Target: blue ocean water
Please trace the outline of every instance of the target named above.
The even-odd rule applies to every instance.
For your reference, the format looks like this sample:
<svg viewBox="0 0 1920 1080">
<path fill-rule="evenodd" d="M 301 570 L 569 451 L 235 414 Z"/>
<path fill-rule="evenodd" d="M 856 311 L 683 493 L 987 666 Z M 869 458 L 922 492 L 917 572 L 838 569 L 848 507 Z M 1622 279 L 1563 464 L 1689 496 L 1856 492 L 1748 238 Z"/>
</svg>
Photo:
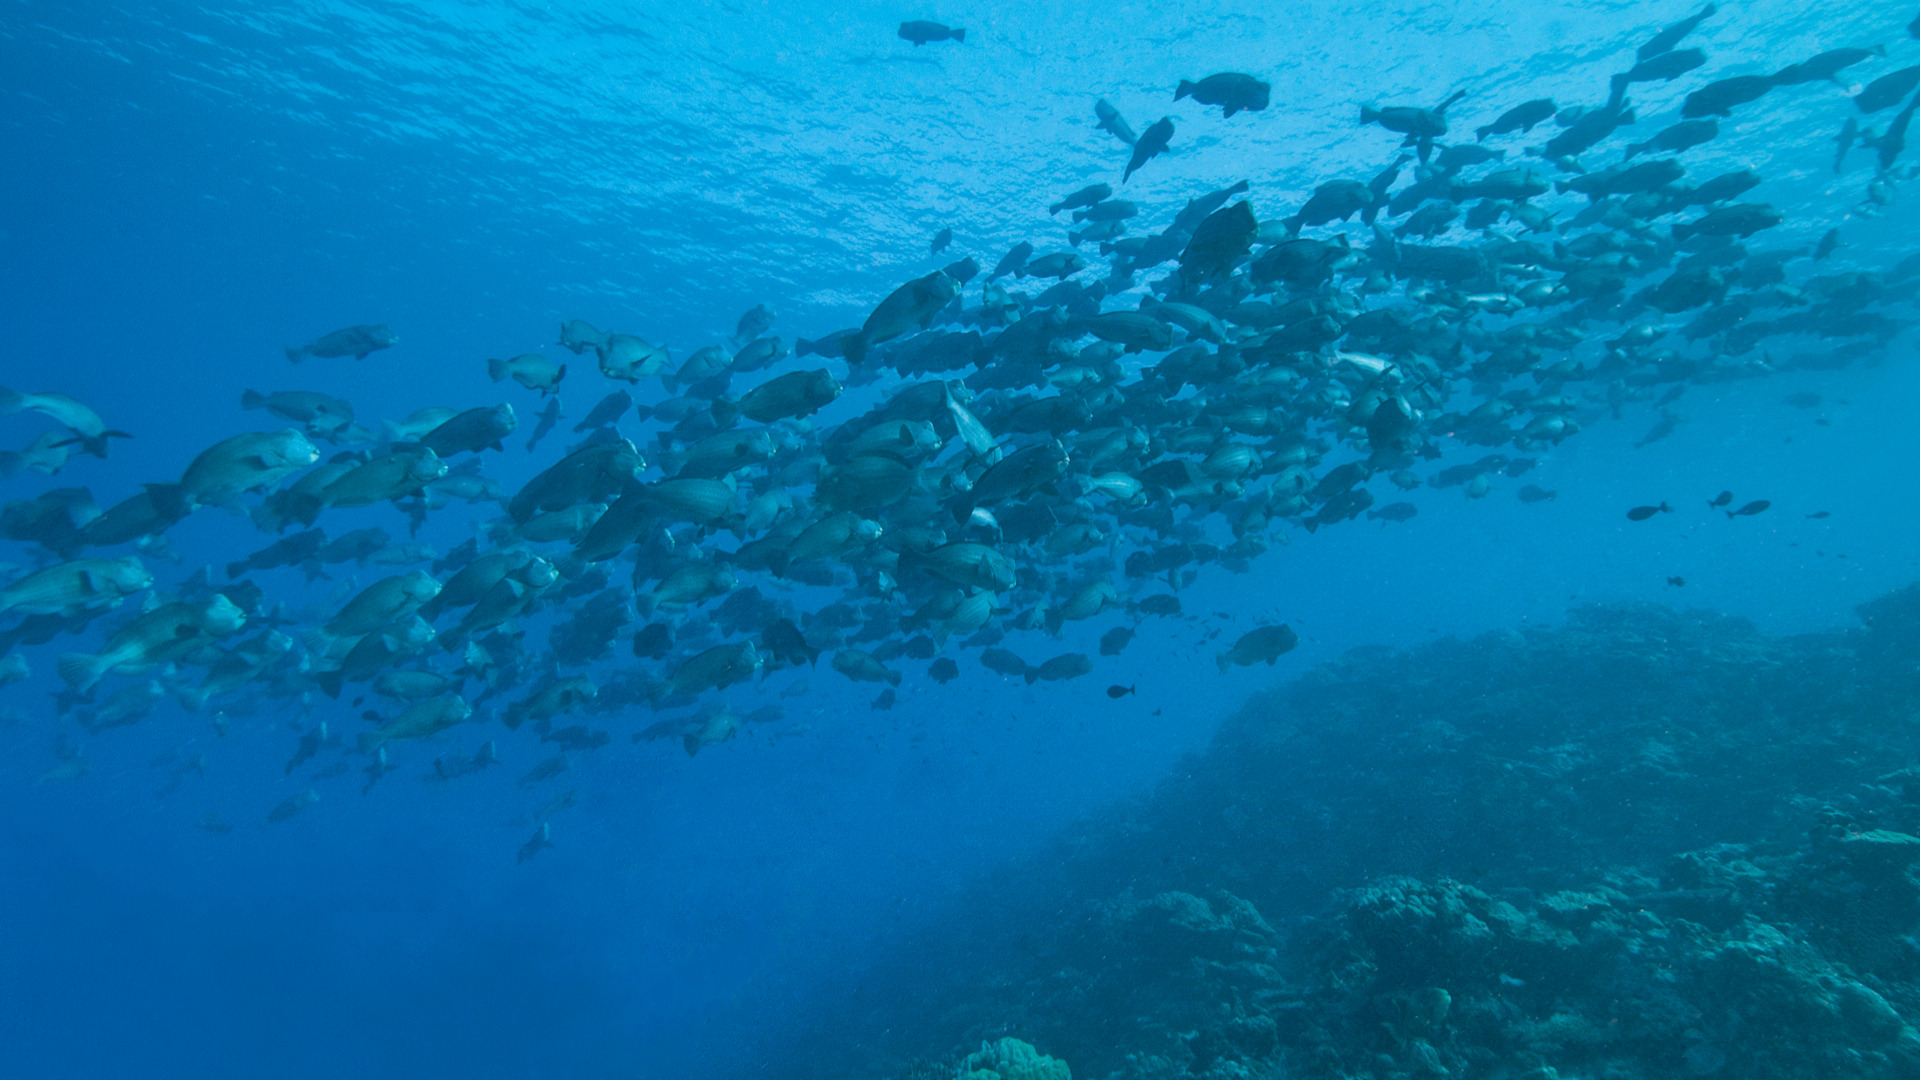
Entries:
<svg viewBox="0 0 1920 1080">
<path fill-rule="evenodd" d="M 1644 441 L 1663 414 L 1651 399 L 1582 407 L 1583 430 L 1480 499 L 1429 484 L 1411 493 L 1413 520 L 1282 526 L 1244 574 L 1209 565 L 1179 594 L 1192 620 L 1146 620 L 1120 658 L 1097 655 L 1120 612 L 1004 642 L 1032 662 L 1070 651 L 1094 656 L 1091 677 L 1039 684 L 993 674 L 959 648 L 961 677 L 941 686 L 906 659 L 894 709 L 822 664 L 748 680 L 707 700 L 783 714 L 691 757 L 674 741 L 629 740 L 661 717 L 644 704 L 589 718 L 614 739 L 541 784 L 518 779 L 551 752 L 525 731 L 456 729 L 392 752 L 398 771 L 361 795 L 363 757 L 336 752 L 286 771 L 302 731 L 366 729 L 346 697 L 236 705 L 227 732 L 165 699 L 138 725 L 88 732 L 56 712 L 56 654 L 99 647 L 104 624 L 21 652 L 33 675 L 0 691 L 0 815 L 11 839 L 0 920 L 0 1043 L 16 1076 L 781 1076 L 775 1047 L 971 883 L 1182 769 L 1249 694 L 1366 645 L 1401 647 L 1562 619 L 1576 605 L 1641 600 L 1724 611 L 1779 637 L 1853 624 L 1855 607 L 1914 580 L 1915 337 L 1907 330 L 1847 367 L 1695 383 L 1670 404 L 1672 434 Z M 8 328 L 0 385 L 71 395 L 132 436 L 49 477 L 27 470 L 2 482 L 7 501 L 84 484 L 103 509 L 179 473 L 212 442 L 279 424 L 237 407 L 242 391 L 316 390 L 347 399 L 371 428 L 425 406 L 513 405 L 522 427 L 484 467 L 511 492 L 559 457 L 580 417 L 618 384 L 553 343 L 561 320 L 578 318 L 667 346 L 676 365 L 764 302 L 786 342 L 858 325 L 892 289 L 970 254 L 988 269 L 1018 241 L 1059 251 L 1070 226 L 1045 205 L 1100 180 L 1140 206 L 1136 236 L 1164 227 L 1189 200 L 1243 179 L 1261 222 L 1291 214 L 1326 180 L 1371 177 L 1398 153 L 1398 135 L 1355 123 L 1360 104 L 1436 104 L 1455 89 L 1454 138 L 1530 97 L 1598 106 L 1640 43 L 1694 10 L 1685 3 L 935 5 L 330 4 L 12 4 L 0 19 L 0 97 L 13 166 L 0 177 L 0 311 Z M 1920 235 L 1903 160 L 1881 174 L 1864 148 L 1836 175 L 1832 144 L 1859 86 L 1920 61 L 1906 8 L 1766 1 L 1725 7 L 1685 40 L 1707 54 L 1700 71 L 1631 89 L 1646 139 L 1709 79 L 1764 73 L 1838 46 L 1887 46 L 1834 81 L 1776 88 L 1683 155 L 1690 181 L 1751 167 L 1786 220 L 1750 246 L 1811 248 L 1837 227 L 1845 246 L 1789 277 L 1893 271 Z M 166 531 L 170 555 L 141 551 L 163 590 L 272 542 L 244 516 L 208 506 Z M 534 453 L 522 448 L 543 399 L 487 377 L 485 359 L 538 351 L 568 364 L 563 425 Z M 346 566 L 316 586 L 288 567 L 255 576 L 307 628 L 387 570 Z M 1272 83 L 1270 106 L 1227 118 L 1171 91 L 1214 71 L 1246 71 Z M 1135 126 L 1174 117 L 1173 149 L 1121 185 L 1128 149 L 1094 124 L 1103 97 Z M 286 362 L 283 348 L 361 323 L 390 324 L 400 343 L 368 356 Z M 849 389 L 811 422 L 820 434 L 872 407 L 898 375 L 861 385 L 839 360 L 789 357 L 766 375 L 826 365 Z M 1286 622 L 1301 642 L 1277 664 L 1218 670 L 1214 657 L 1255 624 Z M 498 513 L 456 504 L 433 513 L 418 539 L 447 552 Z M 504 764 L 458 782 L 421 783 L 436 756 L 465 755 L 491 737 Z M 406 515 L 378 506 L 328 512 L 328 535 L 378 524 L 400 538 Z M 570 790 L 578 804 L 550 816 L 553 850 L 516 862 L 543 805 Z M 965 41 L 910 45 L 895 28 L 920 17 L 966 27 Z M 19 448 L 53 423 L 31 411 L 0 419 L 0 446 Z M 1734 521 L 1703 505 L 1723 488 L 1772 508 Z M 1106 307 L 1130 309 L 1171 266 L 1141 272 Z M 268 811 L 311 787 L 322 798 L 290 821 L 268 823 Z M 1496 451 L 1449 442 L 1422 475 Z M 1552 165 L 1521 155 L 1557 128 L 1501 141 L 1512 164 Z M 0 558 L 24 572 L 50 556 L 13 540 Z M 1834 346 L 1796 338 L 1768 342 L 1772 360 Z M 1626 508 L 1665 500 L 1676 512 L 1630 523 Z M 624 637 L 596 674 L 635 666 Z M 1523 482 L 1558 492 L 1533 505 L 1514 497 Z M 85 776 L 48 781 L 63 761 L 85 760 Z M 670 396 L 649 379 L 632 388 L 644 404 Z M 1876 309 L 1911 322 L 1911 299 Z M 231 832 L 194 828 L 211 811 Z"/>
</svg>

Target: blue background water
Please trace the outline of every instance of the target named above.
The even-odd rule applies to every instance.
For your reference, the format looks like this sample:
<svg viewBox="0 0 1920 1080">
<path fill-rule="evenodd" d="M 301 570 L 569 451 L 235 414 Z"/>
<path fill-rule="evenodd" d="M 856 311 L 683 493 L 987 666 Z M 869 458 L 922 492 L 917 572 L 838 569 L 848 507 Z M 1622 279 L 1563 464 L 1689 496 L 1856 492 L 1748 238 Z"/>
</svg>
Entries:
<svg viewBox="0 0 1920 1080">
<path fill-rule="evenodd" d="M 1093 128 L 1092 99 L 1105 94 L 1137 126 L 1174 114 L 1177 149 L 1127 186 L 1151 222 L 1191 196 L 1245 177 L 1262 218 L 1292 211 L 1319 181 L 1378 168 L 1393 137 L 1352 124 L 1357 102 L 1433 101 L 1464 85 L 1463 129 L 1528 96 L 1596 102 L 1637 45 L 1687 3 L 1497 5 L 1179 4 L 781 5 L 10 5 L 0 12 L 0 103 L 11 167 L 0 171 L 0 384 L 73 393 L 138 438 L 49 482 L 18 477 L 5 497 L 83 482 L 107 505 L 259 418 L 236 409 L 240 389 L 316 388 L 352 398 L 362 420 L 509 399 L 530 423 L 532 395 L 486 382 L 482 359 L 547 347 L 559 319 L 579 316 L 688 351 L 729 334 L 739 311 L 765 300 L 788 338 L 852 324 L 890 287 L 931 267 L 925 241 L 943 224 L 985 262 L 1021 238 L 1059 242 L 1044 203 L 1120 168 L 1122 148 Z M 456 785 L 415 782 L 431 754 L 471 747 L 477 736 L 412 753 L 371 798 L 343 786 L 286 826 L 260 826 L 265 810 L 306 784 L 279 774 L 293 732 L 258 717 L 224 738 L 169 705 L 142 726 L 89 740 L 92 774 L 70 785 L 30 784 L 53 762 L 46 679 L 0 690 L 24 721 L 0 730 L 0 817 L 10 841 L 0 888 L 0 1045 L 15 1076 L 721 1075 L 745 1067 L 738 1036 L 804 1021 L 808 1003 L 978 871 L 1167 773 L 1249 689 L 1361 643 L 1400 644 L 1556 616 L 1572 601 L 1642 597 L 1719 607 L 1780 633 L 1846 623 L 1853 604 L 1914 578 L 1915 369 L 1909 338 L 1880 366 L 1691 390 L 1674 437 L 1633 449 L 1655 417 L 1644 404 L 1563 444 L 1528 480 L 1561 493 L 1547 504 L 1424 489 L 1410 524 L 1356 523 L 1277 547 L 1244 578 L 1211 571 L 1188 596 L 1188 611 L 1287 618 L 1305 639 L 1281 668 L 1216 673 L 1199 624 L 1156 623 L 1093 679 L 1027 689 L 968 664 L 947 688 L 910 678 L 891 714 L 823 667 L 778 726 L 689 758 L 663 742 L 579 755 L 560 788 L 529 794 L 512 783 L 531 758 Z M 1832 177 L 1828 139 L 1845 112 L 1834 87 L 1777 91 L 1699 155 L 1698 174 L 1752 163 L 1803 243 L 1843 218 L 1867 176 Z M 1881 6 L 1760 2 L 1727 8 L 1698 33 L 1713 75 L 1766 71 L 1830 46 L 1895 42 L 1909 13 Z M 1273 79 L 1274 107 L 1229 121 L 1167 98 L 1177 79 L 1236 68 Z M 402 344 L 372 358 L 286 366 L 279 347 L 366 320 L 393 324 Z M 265 543 L 244 521 L 210 510 L 173 531 L 185 561 L 162 580 Z M 1840 265 L 1887 266 L 1917 235 L 1911 204 L 1849 224 Z M 566 786 L 583 802 L 554 821 L 556 850 L 516 867 L 517 817 Z M 164 799 L 152 758 L 169 748 L 211 753 L 210 773 Z M 967 26 L 965 45 L 914 48 L 892 34 L 910 16 Z M 1771 515 L 1728 523 L 1701 505 L 1720 488 L 1775 502 Z M 1645 137 L 1677 103 L 1685 83 L 1636 87 Z M 603 391 L 580 363 L 567 388 L 569 426 Z M 513 452 L 489 469 L 514 483 L 550 456 L 563 431 L 536 456 Z M 1631 528 L 1620 509 L 1663 498 L 1681 511 Z M 775 699 L 790 676 L 733 692 L 739 708 Z M 239 824 L 225 837 L 189 827 L 209 807 Z M 1814 413 L 1780 403 L 1807 388 L 1828 398 Z M 23 416 L 4 421 L 8 446 L 38 430 Z M 1106 682 L 1139 682 L 1140 697 L 1108 702 Z M 341 517 L 398 531 L 389 509 Z M 1066 639 L 1088 653 L 1107 619 Z"/>
</svg>

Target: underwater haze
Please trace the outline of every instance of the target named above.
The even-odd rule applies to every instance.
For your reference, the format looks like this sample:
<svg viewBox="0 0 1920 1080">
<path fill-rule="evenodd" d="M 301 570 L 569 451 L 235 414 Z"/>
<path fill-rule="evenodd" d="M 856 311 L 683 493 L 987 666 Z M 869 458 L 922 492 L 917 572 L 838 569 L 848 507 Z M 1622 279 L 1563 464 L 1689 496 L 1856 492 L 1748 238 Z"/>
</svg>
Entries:
<svg viewBox="0 0 1920 1080">
<path fill-rule="evenodd" d="M 0 12 L 0 117 L 12 152 L 0 196 L 0 816 L 11 842 L 0 898 L 0 1071 L 15 1076 L 937 1078 L 1920 1076 L 1920 793 L 1910 729 L 1920 651 L 1920 428 L 1920 220 L 1908 126 L 1920 103 L 1920 9 L 1841 3 L 1161 4 L 21 3 Z"/>
</svg>

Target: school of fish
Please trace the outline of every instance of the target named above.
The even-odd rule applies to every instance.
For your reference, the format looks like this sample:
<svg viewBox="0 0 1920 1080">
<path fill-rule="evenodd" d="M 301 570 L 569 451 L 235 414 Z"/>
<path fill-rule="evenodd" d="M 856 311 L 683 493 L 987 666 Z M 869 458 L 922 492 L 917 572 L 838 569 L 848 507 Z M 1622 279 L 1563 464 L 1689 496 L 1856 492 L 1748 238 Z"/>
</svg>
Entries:
<svg viewBox="0 0 1920 1080">
<path fill-rule="evenodd" d="M 1693 176 L 1686 152 L 1719 137 L 1718 122 L 1770 94 L 1824 94 L 1839 132 L 1834 172 L 1861 178 L 1863 197 L 1834 206 L 1835 217 L 1873 217 L 1917 171 L 1903 156 L 1920 84 L 1920 54 L 1912 42 L 1836 47 L 1769 74 L 1702 75 L 1710 58 L 1681 44 L 1715 7 L 1659 33 L 1586 104 L 1478 101 L 1461 88 L 1432 105 L 1366 105 L 1358 120 L 1403 138 L 1375 175 L 1326 178 L 1300 206 L 1261 206 L 1245 181 L 1200 194 L 1154 232 L 1115 190 L 1174 144 L 1172 116 L 1135 130 L 1106 99 L 1093 105 L 1119 174 L 1035 208 L 1035 227 L 1067 231 L 1065 247 L 1022 242 L 987 265 L 969 256 L 897 286 L 858 325 L 785 341 L 764 303 L 740 316 L 730 340 L 678 358 L 638 334 L 569 319 L 549 351 L 473 363 L 513 400 L 461 410 L 432 406 L 370 429 L 347 400 L 317 391 L 236 389 L 239 410 L 275 419 L 214 441 L 181 470 L 104 509 L 80 486 L 5 502 L 0 530 L 22 553 L 0 592 L 0 685 L 23 682 L 47 656 L 65 688 L 53 705 L 91 734 L 138 722 L 168 697 L 216 724 L 261 711 L 295 717 L 285 774 L 330 757 L 315 779 L 359 770 L 369 794 L 432 734 L 481 724 L 482 747 L 412 763 L 439 783 L 499 764 L 498 743 L 521 739 L 548 755 L 521 780 L 534 789 L 614 737 L 596 725 L 646 709 L 632 741 L 669 738 L 691 756 L 780 711 L 735 715 L 719 692 L 789 667 L 883 685 L 872 707 L 891 708 L 906 677 L 951 682 L 965 659 L 1024 684 L 1081 679 L 1106 661 L 1047 648 L 1068 622 L 1103 621 L 1100 656 L 1119 656 L 1142 619 L 1182 617 L 1180 594 L 1207 567 L 1242 573 L 1277 540 L 1359 519 L 1407 521 L 1414 503 L 1374 504 L 1387 491 L 1458 487 L 1475 499 L 1581 429 L 1644 400 L 1661 412 L 1647 443 L 1673 429 L 1671 406 L 1690 384 L 1837 367 L 1879 355 L 1914 323 L 1920 252 L 1882 269 L 1823 270 L 1843 241 L 1837 226 L 1814 248 L 1764 245 L 1784 219 L 1753 170 Z M 75 453 L 107 459 L 120 432 L 72 396 L 0 388 L 0 417 L 36 412 L 56 425 L 0 459 L 0 476 L 60 473 Z M 163 587 L 154 575 L 172 525 L 211 506 L 245 514 L 230 561 Z M 1267 81 L 1220 72 L 1170 87 L 1170 99 L 1220 111 L 1220 122 L 1273 107 Z M 388 325 L 355 325 L 284 352 L 302 373 L 403 348 Z M 1278 622 L 1221 642 L 1218 668 L 1275 663 L 1299 638 Z M 1636 82 L 1695 81 L 1676 117 L 1640 120 L 1628 95 Z M 470 506 L 483 515 L 471 538 L 443 553 L 415 540 L 430 519 L 467 521 Z M 273 592 L 340 573 L 366 574 L 318 609 Z M 488 476 L 490 455 L 526 453 L 545 467 L 517 489 Z M 570 427 L 578 443 L 542 452 L 580 382 L 597 402 Z M 898 31 L 913 46 L 965 47 L 965 31 L 914 21 Z M 550 818 L 571 791 L 534 816 L 520 862 L 552 846 Z M 80 744 L 63 738 L 53 781 L 85 773 Z M 311 787 L 263 813 L 278 824 L 320 801 Z M 1627 512 L 1636 523 L 1673 509 L 1664 503 Z M 1516 493 L 1526 503 L 1557 495 L 1528 484 Z M 1456 134 L 1453 117 L 1468 108 L 1480 123 Z M 1767 510 L 1763 499 L 1725 512 L 1730 519 Z"/>
</svg>

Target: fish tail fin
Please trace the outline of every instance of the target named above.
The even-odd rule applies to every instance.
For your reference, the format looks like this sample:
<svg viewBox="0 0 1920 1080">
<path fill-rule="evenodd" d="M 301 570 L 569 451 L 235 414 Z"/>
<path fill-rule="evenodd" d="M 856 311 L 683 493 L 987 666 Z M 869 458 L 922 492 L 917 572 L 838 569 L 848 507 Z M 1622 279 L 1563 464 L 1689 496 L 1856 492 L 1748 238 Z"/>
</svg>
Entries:
<svg viewBox="0 0 1920 1080">
<path fill-rule="evenodd" d="M 1026 684 L 1031 685 L 1035 683 L 1038 679 L 1038 673 L 1036 669 L 1029 665 L 1022 673 Z"/>
<path fill-rule="evenodd" d="M 1693 231 L 1691 227 L 1685 222 L 1679 222 L 1672 225 L 1672 234 L 1675 241 L 1684 241 Z"/>
<path fill-rule="evenodd" d="M 503 381 L 509 374 L 507 361 L 495 358 L 490 358 L 486 360 L 490 381 L 497 382 Z"/>
<path fill-rule="evenodd" d="M 1380 117 L 1380 113 L 1376 110 L 1369 106 L 1363 105 L 1360 112 L 1360 122 L 1362 125 L 1376 122 Z"/>
<path fill-rule="evenodd" d="M 300 363 L 306 355 L 304 347 L 287 346 L 284 351 L 289 362 L 296 364 Z"/>
<path fill-rule="evenodd" d="M 317 685 L 331 698 L 337 700 L 340 695 L 344 680 L 342 673 L 336 670 L 315 673 L 314 678 Z"/>
<path fill-rule="evenodd" d="M 1175 95 L 1175 101 L 1180 100 L 1192 94 L 1195 88 L 1195 84 L 1188 80 L 1182 79 L 1179 82 Z"/>
<path fill-rule="evenodd" d="M 866 354 L 868 342 L 864 331 L 845 336 L 841 341 L 842 353 L 849 365 L 857 366 L 863 362 Z"/>
<path fill-rule="evenodd" d="M 241 398 L 241 409 L 246 410 L 253 410 L 265 407 L 267 400 L 265 396 L 256 391 L 249 389 L 243 391 Z"/>
<path fill-rule="evenodd" d="M 76 690 L 84 692 L 96 684 L 104 673 L 100 659 L 95 654 L 70 653 L 59 656 L 56 666 L 61 679 Z"/>
<path fill-rule="evenodd" d="M 248 561 L 243 560 L 241 561 L 229 562 L 226 567 L 227 574 L 230 580 L 236 579 L 248 571 L 250 564 Z"/>
<path fill-rule="evenodd" d="M 1476 129 L 1476 142 L 1483 141 L 1492 130 L 1492 124 L 1486 126 L 1482 126 Z"/>
<path fill-rule="evenodd" d="M 888 671 L 886 681 L 893 687 L 897 687 L 901 684 L 902 678 L 901 674 L 896 671 Z"/>
<path fill-rule="evenodd" d="M 964 28 L 955 28 L 950 33 L 951 39 L 955 41 L 964 43 L 966 31 Z"/>
<path fill-rule="evenodd" d="M 1284 218 L 1283 217 L 1282 222 L 1290 236 L 1297 236 L 1303 224 L 1303 218 L 1300 214 Z"/>
<path fill-rule="evenodd" d="M 386 735 L 378 731 L 358 732 L 356 743 L 361 753 L 373 753 L 380 749 L 387 741 Z"/>
</svg>

